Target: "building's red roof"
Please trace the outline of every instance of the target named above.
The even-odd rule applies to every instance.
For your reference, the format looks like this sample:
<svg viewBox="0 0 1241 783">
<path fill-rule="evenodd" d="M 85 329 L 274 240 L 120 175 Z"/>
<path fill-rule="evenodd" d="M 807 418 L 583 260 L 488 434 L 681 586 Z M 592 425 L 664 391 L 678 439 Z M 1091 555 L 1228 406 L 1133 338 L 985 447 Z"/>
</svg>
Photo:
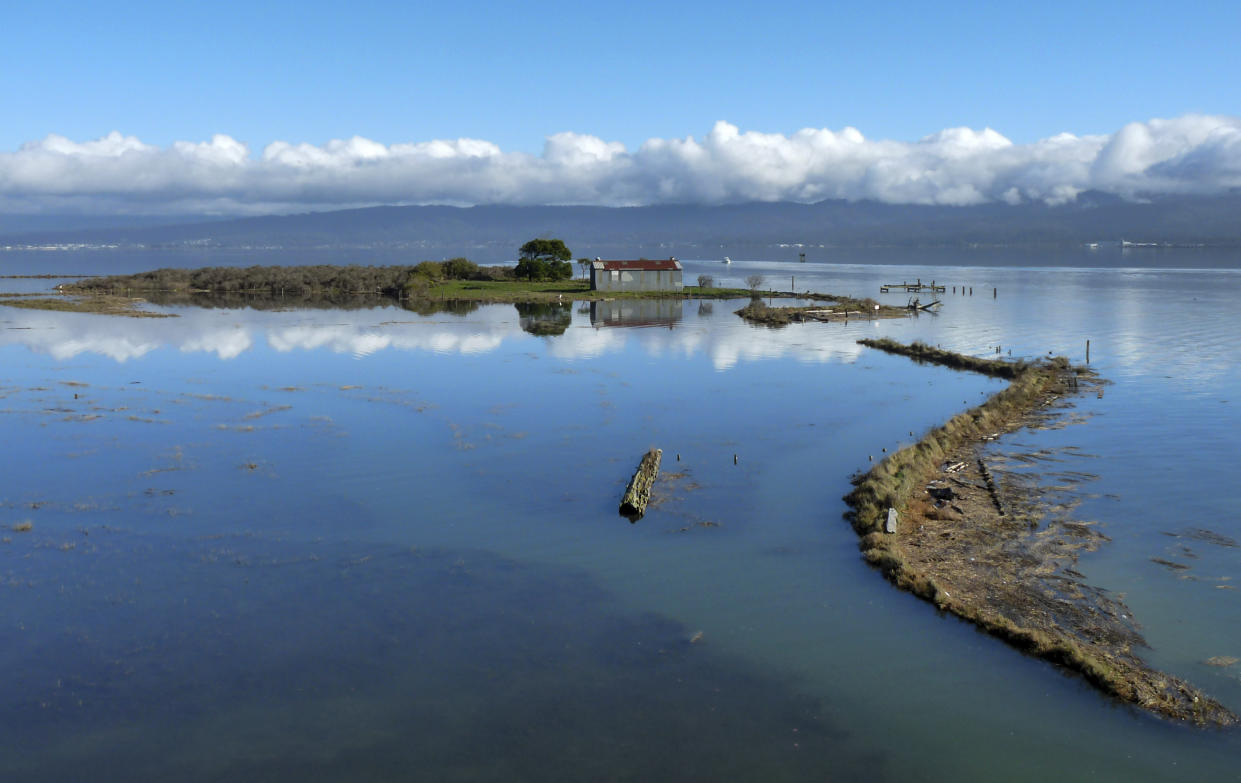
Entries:
<svg viewBox="0 0 1241 783">
<path fill-rule="evenodd" d="M 675 259 L 649 260 L 600 260 L 595 262 L 595 266 L 605 271 L 622 270 L 665 271 L 681 270 L 679 262 Z"/>
</svg>

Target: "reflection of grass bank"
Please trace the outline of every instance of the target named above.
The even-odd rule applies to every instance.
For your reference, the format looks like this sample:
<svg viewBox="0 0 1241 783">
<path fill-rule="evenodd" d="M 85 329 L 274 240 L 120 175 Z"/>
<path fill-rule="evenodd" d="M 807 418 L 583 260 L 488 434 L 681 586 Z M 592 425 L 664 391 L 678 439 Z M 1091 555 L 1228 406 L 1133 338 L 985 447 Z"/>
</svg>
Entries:
<svg viewBox="0 0 1241 783">
<path fill-rule="evenodd" d="M 144 303 L 144 299 L 109 295 L 97 296 L 44 298 L 14 298 L 8 297 L 0 298 L 0 306 L 61 312 L 86 313 L 145 318 L 158 318 L 177 317 L 173 314 L 142 310 L 138 307 Z"/>
<path fill-rule="evenodd" d="M 1074 393 L 1079 373 L 1062 357 L 1029 364 L 972 358 L 917 344 L 862 340 L 862 344 L 924 361 L 1010 379 L 1010 386 L 931 431 L 917 443 L 891 455 L 854 481 L 855 489 L 845 498 L 851 509 L 848 516 L 859 536 L 865 557 L 896 584 L 1029 653 L 1076 671 L 1103 691 L 1162 716 L 1207 725 L 1229 725 L 1238 720 L 1228 709 L 1175 677 L 1149 668 L 1132 650 L 1144 644 L 1123 605 L 1077 579 L 1070 567 L 1079 552 L 1094 547 L 1100 539 L 1076 523 L 1061 522 L 1036 533 L 1038 518 L 1006 515 L 978 444 L 1030 424 L 1054 399 Z M 948 486 L 947 500 L 933 498 L 926 486 L 935 478 Z M 883 532 L 889 508 L 899 511 L 900 520 L 894 533 Z"/>
</svg>

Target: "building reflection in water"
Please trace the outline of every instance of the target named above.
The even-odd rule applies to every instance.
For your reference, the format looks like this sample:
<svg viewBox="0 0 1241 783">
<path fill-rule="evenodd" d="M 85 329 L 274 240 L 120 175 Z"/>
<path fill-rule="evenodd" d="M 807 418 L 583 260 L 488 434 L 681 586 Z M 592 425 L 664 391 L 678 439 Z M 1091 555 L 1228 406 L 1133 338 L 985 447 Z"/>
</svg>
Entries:
<svg viewBox="0 0 1241 783">
<path fill-rule="evenodd" d="M 615 299 L 590 302 L 590 320 L 593 327 L 666 327 L 671 329 L 683 318 L 683 302 L 679 299 Z"/>
</svg>

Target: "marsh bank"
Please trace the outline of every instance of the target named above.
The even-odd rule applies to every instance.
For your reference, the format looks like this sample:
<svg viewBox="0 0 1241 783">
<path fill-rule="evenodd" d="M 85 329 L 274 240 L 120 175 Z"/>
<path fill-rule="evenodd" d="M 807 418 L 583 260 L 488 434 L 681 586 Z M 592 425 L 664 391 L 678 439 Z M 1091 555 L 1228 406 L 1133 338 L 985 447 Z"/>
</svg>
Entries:
<svg viewBox="0 0 1241 783">
<path fill-rule="evenodd" d="M 1080 552 L 1096 548 L 1102 537 L 1079 523 L 1047 520 L 1030 495 L 1002 499 L 978 446 L 1003 434 L 1044 423 L 1049 407 L 1078 393 L 1080 386 L 1098 381 L 1086 367 L 1072 367 L 1063 356 L 1029 363 L 980 359 L 914 343 L 866 339 L 860 344 L 920 361 L 1007 379 L 1011 384 L 982 403 L 928 432 L 920 441 L 892 454 L 854 481 L 855 489 L 845 497 L 865 558 L 899 586 L 1027 652 L 1077 672 L 1105 692 L 1164 717 L 1205 726 L 1235 725 L 1238 716 L 1183 680 L 1149 667 L 1134 649 L 1147 646 L 1125 604 L 1088 585 L 1072 567 Z"/>
</svg>

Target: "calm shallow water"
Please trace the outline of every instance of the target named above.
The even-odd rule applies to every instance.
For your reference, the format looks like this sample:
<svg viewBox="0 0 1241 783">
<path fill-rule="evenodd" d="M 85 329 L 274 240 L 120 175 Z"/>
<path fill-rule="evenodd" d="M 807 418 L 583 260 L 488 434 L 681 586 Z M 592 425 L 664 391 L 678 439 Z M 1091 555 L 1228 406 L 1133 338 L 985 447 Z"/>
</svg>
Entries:
<svg viewBox="0 0 1241 783">
<path fill-rule="evenodd" d="M 1241 668 L 1203 665 L 1210 656 L 1241 656 L 1238 605 L 1241 551 L 1196 531 L 1241 540 L 1235 472 L 1240 347 L 1232 305 L 1241 277 L 1226 257 L 1185 252 L 1158 268 L 1036 267 L 1027 256 L 956 266 L 911 257 L 909 265 L 687 262 L 687 275 L 794 277 L 801 288 L 874 296 L 880 283 L 920 278 L 974 287 L 974 296 L 946 294 L 943 314 L 906 321 L 749 328 L 731 313 L 740 303 L 684 303 L 674 312 L 617 313 L 579 306 L 548 315 L 499 306 L 421 316 L 399 309 L 273 312 L 172 308 L 180 319 L 142 320 L 0 309 L 0 428 L 7 446 L 0 523 L 32 522 L 0 546 L 5 670 L 0 764 L 9 777 L 51 780 L 93 778 L 430 779 L 995 779 L 1236 779 L 1241 750 L 1235 732 L 1194 732 L 1147 718 L 893 589 L 859 560 L 854 534 L 840 517 L 850 474 L 997 388 L 997 383 L 859 349 L 861 335 L 917 339 L 980 355 L 1085 354 L 1113 385 L 1076 404 L 1082 423 L 1001 440 L 999 454 L 1050 453 L 1038 470 L 1085 478 L 1077 511 L 1112 540 L 1077 566 L 1096 584 L 1124 596 L 1151 643 L 1148 658 L 1241 710 Z M 665 450 L 661 503 L 634 526 L 615 514 L 617 500 L 641 453 L 653 445 Z M 563 335 L 537 338 L 522 330 L 523 320 L 569 317 Z M 173 265 L 141 256 L 118 269 Z"/>
</svg>

